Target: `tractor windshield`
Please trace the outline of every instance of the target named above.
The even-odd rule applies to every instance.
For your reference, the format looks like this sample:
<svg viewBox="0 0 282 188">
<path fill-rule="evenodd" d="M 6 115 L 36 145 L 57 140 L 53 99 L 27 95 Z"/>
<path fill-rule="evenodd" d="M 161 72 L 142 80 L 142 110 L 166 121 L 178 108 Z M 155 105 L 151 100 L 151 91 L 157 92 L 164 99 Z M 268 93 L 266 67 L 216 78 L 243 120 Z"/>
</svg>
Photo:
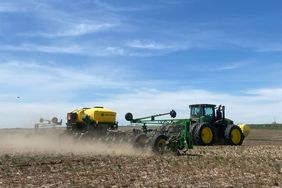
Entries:
<svg viewBox="0 0 282 188">
<path fill-rule="evenodd" d="M 192 107 L 191 110 L 191 115 L 192 117 L 199 116 L 200 116 L 201 112 L 200 111 L 200 107 L 199 106 L 197 107 Z"/>
</svg>

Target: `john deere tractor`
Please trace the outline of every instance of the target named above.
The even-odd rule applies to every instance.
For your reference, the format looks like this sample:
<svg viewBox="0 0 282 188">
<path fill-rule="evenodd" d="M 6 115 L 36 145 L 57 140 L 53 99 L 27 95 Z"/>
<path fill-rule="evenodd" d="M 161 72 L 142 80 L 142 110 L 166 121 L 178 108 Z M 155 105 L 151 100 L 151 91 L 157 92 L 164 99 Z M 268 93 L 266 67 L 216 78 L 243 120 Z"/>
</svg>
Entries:
<svg viewBox="0 0 282 188">
<path fill-rule="evenodd" d="M 199 145 L 212 145 L 216 143 L 220 144 L 233 145 L 241 145 L 247 133 L 244 136 L 243 131 L 247 128 L 243 126 L 234 125 L 234 123 L 232 120 L 225 118 L 225 106 L 220 106 L 222 105 L 217 106 L 212 104 L 195 104 L 190 106 L 190 132 L 192 136 L 194 144 Z"/>
</svg>

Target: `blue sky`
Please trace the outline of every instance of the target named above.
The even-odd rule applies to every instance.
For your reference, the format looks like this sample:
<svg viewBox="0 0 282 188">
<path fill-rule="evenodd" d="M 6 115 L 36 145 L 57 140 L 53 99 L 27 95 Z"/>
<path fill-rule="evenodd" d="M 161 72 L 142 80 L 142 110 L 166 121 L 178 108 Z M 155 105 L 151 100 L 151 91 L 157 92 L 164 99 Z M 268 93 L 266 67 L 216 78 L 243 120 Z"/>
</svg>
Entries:
<svg viewBox="0 0 282 188">
<path fill-rule="evenodd" d="M 282 10 L 282 2 L 278 0 L 239 0 L 235 1 L 217 0 L 147 0 L 140 1 L 124 0 L 83 0 L 79 1 L 47 0 L 0 0 L 0 103 L 2 107 L 0 111 L 0 127 L 30 127 L 40 116 L 49 117 L 56 115 L 64 119 L 67 112 L 80 107 L 102 105 L 117 111 L 119 121 L 123 123 L 123 114 L 129 110 L 138 115 L 143 115 L 168 111 L 173 107 L 181 117 L 188 117 L 188 105 L 194 103 L 205 103 L 226 104 L 228 116 L 238 122 L 270 123 L 275 120 L 281 122 L 282 106 L 282 84 L 280 78 L 282 74 Z M 18 118 L 14 118 L 15 113 Z"/>
</svg>

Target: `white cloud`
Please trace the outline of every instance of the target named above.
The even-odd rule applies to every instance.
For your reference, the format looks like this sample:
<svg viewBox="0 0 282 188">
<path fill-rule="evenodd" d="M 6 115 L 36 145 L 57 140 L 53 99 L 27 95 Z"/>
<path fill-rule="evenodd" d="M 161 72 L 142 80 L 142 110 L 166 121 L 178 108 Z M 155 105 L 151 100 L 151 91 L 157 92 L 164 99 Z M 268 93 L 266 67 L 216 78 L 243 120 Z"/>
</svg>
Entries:
<svg viewBox="0 0 282 188">
<path fill-rule="evenodd" d="M 115 26 L 114 24 L 108 23 L 92 24 L 94 23 L 74 23 L 72 24 L 66 24 L 64 28 L 63 28 L 58 31 L 50 32 L 51 33 L 46 32 L 32 33 L 25 34 L 21 34 L 21 35 L 28 36 L 39 36 L 51 38 L 60 37 L 71 37 L 80 36 L 93 33 L 96 32 L 98 32 L 106 30 Z"/>
<path fill-rule="evenodd" d="M 77 54 L 82 53 L 82 48 L 78 45 L 64 45 L 66 46 L 60 45 L 55 46 L 49 45 L 41 45 L 31 44 L 27 44 L 23 43 L 25 44 L 13 45 L 0 45 L 0 50 L 5 51 L 18 51 L 35 52 L 54 53 L 62 53 Z"/>
<path fill-rule="evenodd" d="M 105 56 L 109 54 L 116 55 L 125 55 L 125 53 L 126 53 L 124 49 L 119 47 L 108 47 L 104 48 L 104 54 Z M 100 53 L 103 54 L 103 52 Z"/>
<path fill-rule="evenodd" d="M 215 64 L 203 66 L 196 67 L 190 68 L 191 71 L 200 72 L 210 72 L 227 71 L 237 69 L 250 64 L 253 62 L 249 61 L 240 61 L 242 62 L 237 62 L 221 64 Z"/>
<path fill-rule="evenodd" d="M 51 44 L 47 45 L 43 44 L 34 44 L 24 43 L 22 44 L 14 45 L 0 44 L 0 50 L 3 51 L 12 51 L 29 52 L 33 53 L 34 52 L 51 53 L 58 54 L 70 54 L 88 56 L 144 56 L 153 56 L 165 54 L 176 50 L 177 49 L 169 48 L 162 48 L 159 46 L 149 46 L 142 48 L 148 50 L 147 52 L 131 49 L 125 48 L 121 46 L 115 46 L 111 45 L 107 46 L 98 46 L 100 45 L 92 46 L 87 45 L 89 44 L 84 44 L 82 43 L 78 45 L 79 44 Z M 151 51 L 153 48 L 158 49 L 157 51 Z"/>
<path fill-rule="evenodd" d="M 277 44 L 272 44 L 266 45 L 262 45 L 259 47 L 258 47 L 256 51 L 259 52 L 282 52 L 282 47 L 281 43 Z"/>
<path fill-rule="evenodd" d="M 261 88 L 263 89 L 258 89 L 246 91 L 246 93 L 252 96 L 256 96 L 255 99 L 258 99 L 263 102 L 281 102 L 282 100 L 281 95 L 282 97 L 282 88 Z"/>
<path fill-rule="evenodd" d="M 127 6 L 119 6 L 108 3 L 104 2 L 106 1 L 95 0 L 94 3 L 101 9 L 106 11 L 107 12 L 111 11 L 112 12 L 132 12 L 148 10 L 156 10 L 157 7 L 156 4 L 152 3 L 149 4 L 151 5 L 145 5 L 147 4 L 137 2 L 137 4 L 136 5 L 132 5 L 128 4 Z"/>
<path fill-rule="evenodd" d="M 71 100 L 71 98 L 82 90 L 88 90 L 92 92 L 110 88 L 112 89 L 125 88 L 129 85 L 121 81 L 125 76 L 130 74 L 129 73 L 125 74 L 125 71 L 118 68 L 111 70 L 111 74 L 104 74 L 109 69 L 106 65 L 97 67 L 89 65 L 84 67 L 83 65 L 72 68 L 65 66 L 62 67 L 58 66 L 55 67 L 50 64 L 31 62 L 32 63 L 25 62 L 14 61 L 0 64 L 0 83 L 2 87 L 4 96 L 0 96 L 0 101 L 8 102 L 16 99 L 16 96 L 20 95 L 21 100 L 28 101 L 46 102 L 51 101 L 66 101 Z M 9 95 L 13 97 L 8 97 Z"/>
<path fill-rule="evenodd" d="M 36 121 L 38 121 L 40 117 L 49 118 L 53 116 L 58 116 L 64 119 L 65 117 L 65 113 L 79 107 L 84 107 L 82 102 L 81 106 L 77 100 L 84 99 L 84 94 L 80 91 L 85 90 L 89 92 L 89 94 L 93 93 L 93 97 L 97 96 L 101 90 L 106 89 L 126 88 L 128 84 L 122 81 L 124 76 L 129 74 L 118 68 L 111 70 L 111 74 L 103 74 L 109 71 L 109 67 L 100 65 L 98 66 L 92 65 L 86 66 L 80 65 L 72 68 L 67 66 L 53 66 L 53 63 L 43 63 L 16 61 L 0 62 L 0 83 L 2 91 L 0 95 L 0 104 L 3 108 L 0 111 L 0 127 L 6 127 L 10 128 L 15 127 L 32 127 Z M 89 106 L 94 106 L 96 102 L 95 102 Z M 76 98 L 72 96 L 79 94 Z"/>
<path fill-rule="evenodd" d="M 138 40 L 133 40 L 135 41 L 131 41 L 127 43 L 127 45 L 128 47 L 144 49 L 155 50 L 160 50 L 173 49 L 177 48 L 175 46 L 166 44 L 162 44 L 154 42 L 145 42 Z"/>
<path fill-rule="evenodd" d="M 10 45 L 0 44 L 0 50 L 5 51 L 14 51 L 35 52 L 49 53 L 66 54 L 73 54 L 89 56 L 120 56 L 125 55 L 130 53 L 124 50 L 124 49 L 120 47 L 110 46 L 103 47 L 103 46 L 98 47 L 85 45 L 81 44 L 69 44 L 71 45 L 65 44 L 56 44 L 52 45 L 36 44 L 30 44 L 22 43 L 24 44 L 14 45 Z"/>
<path fill-rule="evenodd" d="M 66 7 L 62 9 L 56 6 L 63 2 L 56 2 L 56 3 L 40 1 L 30 1 L 29 3 L 25 2 L 21 7 L 25 7 L 34 18 L 36 22 L 41 22 L 37 24 L 40 25 L 40 30 L 34 30 L 34 32 L 19 32 L 18 35 L 27 37 L 43 37 L 50 38 L 67 37 L 71 38 L 104 31 L 114 28 L 119 26 L 119 21 L 118 16 L 108 16 L 109 14 L 96 8 L 92 9 L 80 9 L 79 4 L 84 2 L 73 2 L 63 6 Z M 78 6 L 74 11 L 67 9 L 69 8 L 73 8 L 73 6 Z"/>
<path fill-rule="evenodd" d="M 226 39 L 226 42 L 230 44 L 234 45 L 238 47 L 248 48 L 252 49 L 256 52 L 262 52 L 260 53 L 267 52 L 280 52 L 282 51 L 282 47 L 281 43 L 274 42 L 268 41 L 269 42 L 257 41 L 246 40 L 238 39 Z"/>
<path fill-rule="evenodd" d="M 199 46 L 197 45 L 191 46 L 189 41 L 179 41 L 169 42 L 161 41 L 163 42 L 158 42 L 147 40 L 148 41 L 136 40 L 132 40 L 134 41 L 129 41 L 125 43 L 125 44 L 127 51 L 125 51 L 124 55 L 133 56 L 157 56 L 166 54 L 178 51 L 191 49 L 194 48 L 198 48 Z"/>
<path fill-rule="evenodd" d="M 2 11 L 2 13 L 17 12 L 25 11 L 25 8 L 23 6 L 15 5 L 17 4 L 7 3 L 0 3 L 0 14 Z"/>
<path fill-rule="evenodd" d="M 113 24 L 108 23 L 96 24 L 78 23 L 80 24 L 75 25 L 74 28 L 71 29 L 63 32 L 60 34 L 57 35 L 61 36 L 77 36 L 86 34 L 103 30 L 107 28 L 113 27 Z"/>
</svg>

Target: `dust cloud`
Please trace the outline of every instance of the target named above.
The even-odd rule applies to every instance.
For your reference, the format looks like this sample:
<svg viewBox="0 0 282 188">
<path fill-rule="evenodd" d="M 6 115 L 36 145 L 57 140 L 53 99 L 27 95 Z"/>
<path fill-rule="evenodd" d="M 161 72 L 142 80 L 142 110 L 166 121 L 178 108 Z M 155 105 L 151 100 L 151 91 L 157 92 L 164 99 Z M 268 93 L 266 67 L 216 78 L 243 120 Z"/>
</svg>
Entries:
<svg viewBox="0 0 282 188">
<path fill-rule="evenodd" d="M 22 129 L 9 129 L 8 131 L 4 131 L 0 130 L 0 156 L 7 153 L 18 154 L 36 153 L 40 154 L 44 153 L 49 154 L 64 154 L 87 155 L 124 155 L 129 156 L 146 155 L 150 155 L 150 151 L 139 150 L 133 147 L 132 144 L 123 142 L 122 143 L 104 142 L 96 139 L 84 140 L 79 140 L 72 137 L 68 135 L 63 134 L 63 131 L 43 129 L 39 131 Z"/>
</svg>

